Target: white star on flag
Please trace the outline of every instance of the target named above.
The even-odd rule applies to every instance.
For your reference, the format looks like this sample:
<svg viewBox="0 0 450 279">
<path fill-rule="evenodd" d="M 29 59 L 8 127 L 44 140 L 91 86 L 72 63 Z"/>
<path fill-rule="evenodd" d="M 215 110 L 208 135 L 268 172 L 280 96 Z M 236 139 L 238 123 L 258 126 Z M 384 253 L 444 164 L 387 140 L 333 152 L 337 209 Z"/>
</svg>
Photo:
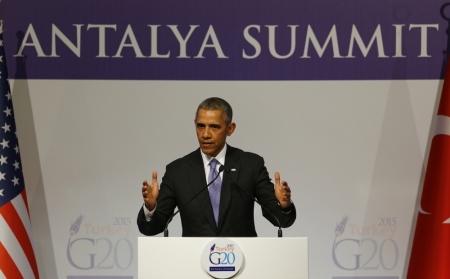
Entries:
<svg viewBox="0 0 450 279">
<path fill-rule="evenodd" d="M 16 152 L 16 154 L 19 153 L 19 148 L 16 144 L 16 147 L 14 149 Z M 0 142 L 0 144 L 1 144 L 1 143 Z"/>
<path fill-rule="evenodd" d="M 4 111 L 6 114 L 6 116 L 11 116 L 11 108 L 10 110 L 7 106 L 5 111 L 4 109 Z"/>
<path fill-rule="evenodd" d="M 0 143 L 0 145 L 2 145 L 4 150 L 5 146 L 6 147 L 10 148 L 9 147 L 8 145 L 9 141 L 5 141 L 5 139 L 2 140 L 4 141 Z"/>
<path fill-rule="evenodd" d="M 0 62 L 3 63 L 3 59 L 2 61 L 3 56 L 0 56 Z"/>
<path fill-rule="evenodd" d="M 14 184 L 14 186 L 19 185 L 19 181 L 18 183 L 19 179 L 14 176 L 14 178 L 15 179 L 11 180 Z"/>
<path fill-rule="evenodd" d="M 3 40 L 0 40 L 0 46 L 3 46 Z"/>
<path fill-rule="evenodd" d="M 2 180 L 6 180 L 5 177 L 6 173 L 4 173 L 0 172 L 0 182 Z"/>
<path fill-rule="evenodd" d="M 19 162 L 15 161 L 15 163 L 13 164 L 15 168 L 15 170 L 19 169 Z"/>
<path fill-rule="evenodd" d="M 11 101 L 11 93 L 9 92 L 5 95 L 9 101 L 10 99 Z"/>
<path fill-rule="evenodd" d="M 0 165 L 7 164 L 6 159 L 8 158 L 3 156 L 4 155 L 0 155 L 1 156 L 0 159 Z"/>
<path fill-rule="evenodd" d="M 4 126 L 0 127 L 2 128 L 5 130 L 5 134 L 7 131 L 10 131 L 10 126 L 12 125 L 9 125 L 5 122 Z"/>
<path fill-rule="evenodd" d="M 4 196 L 3 193 L 4 189 L 0 189 L 0 195 L 3 196 Z"/>
</svg>

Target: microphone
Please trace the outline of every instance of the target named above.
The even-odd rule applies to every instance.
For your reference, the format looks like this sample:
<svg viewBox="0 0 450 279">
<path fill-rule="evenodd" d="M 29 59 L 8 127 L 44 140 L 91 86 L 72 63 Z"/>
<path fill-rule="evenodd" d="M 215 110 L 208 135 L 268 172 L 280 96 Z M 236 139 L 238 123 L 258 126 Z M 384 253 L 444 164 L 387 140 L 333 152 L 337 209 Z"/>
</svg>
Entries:
<svg viewBox="0 0 450 279">
<path fill-rule="evenodd" d="M 277 222 L 278 224 L 278 237 L 282 237 L 282 232 L 281 225 L 278 219 L 267 207 L 262 204 L 254 197 L 243 188 L 240 186 L 229 176 L 234 185 L 235 185 L 251 198 L 254 201 L 258 204 L 265 210 L 272 215 Z M 230 171 L 230 169 L 228 169 L 224 172 L 229 173 Z"/>
<path fill-rule="evenodd" d="M 181 207 L 170 217 L 166 224 L 166 226 L 164 232 L 164 237 L 168 237 L 168 226 L 169 224 L 172 220 L 175 215 L 179 213 L 181 209 L 183 209 L 193 200 L 201 193 L 206 189 L 219 177 L 221 172 L 223 172 L 224 168 L 224 167 L 222 164 L 219 168 L 218 175 L 217 173 L 216 177 L 203 188 Z"/>
</svg>

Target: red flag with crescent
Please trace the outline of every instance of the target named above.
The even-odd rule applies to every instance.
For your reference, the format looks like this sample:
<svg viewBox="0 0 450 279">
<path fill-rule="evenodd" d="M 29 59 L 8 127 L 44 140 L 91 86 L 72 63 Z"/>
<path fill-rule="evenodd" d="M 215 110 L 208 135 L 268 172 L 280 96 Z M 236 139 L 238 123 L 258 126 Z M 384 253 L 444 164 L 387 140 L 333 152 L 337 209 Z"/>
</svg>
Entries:
<svg viewBox="0 0 450 279">
<path fill-rule="evenodd" d="M 449 262 L 450 258 L 450 68 L 448 63 L 437 115 L 436 124 L 430 150 L 418 216 L 407 276 L 408 279 L 441 278 L 450 278 L 450 266 Z"/>
</svg>

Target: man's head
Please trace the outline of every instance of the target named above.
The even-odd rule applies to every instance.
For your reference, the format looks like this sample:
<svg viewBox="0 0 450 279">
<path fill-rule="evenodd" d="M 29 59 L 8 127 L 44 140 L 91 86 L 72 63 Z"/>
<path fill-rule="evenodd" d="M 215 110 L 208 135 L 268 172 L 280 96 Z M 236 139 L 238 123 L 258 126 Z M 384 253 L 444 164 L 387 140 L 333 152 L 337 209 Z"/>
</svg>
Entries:
<svg viewBox="0 0 450 279">
<path fill-rule="evenodd" d="M 196 114 L 195 122 L 197 137 L 201 148 L 204 153 L 213 157 L 217 156 L 224 146 L 226 141 L 226 137 L 231 135 L 234 131 L 236 126 L 232 121 L 232 107 L 224 100 L 216 97 L 212 97 L 205 100 L 199 105 Z"/>
</svg>

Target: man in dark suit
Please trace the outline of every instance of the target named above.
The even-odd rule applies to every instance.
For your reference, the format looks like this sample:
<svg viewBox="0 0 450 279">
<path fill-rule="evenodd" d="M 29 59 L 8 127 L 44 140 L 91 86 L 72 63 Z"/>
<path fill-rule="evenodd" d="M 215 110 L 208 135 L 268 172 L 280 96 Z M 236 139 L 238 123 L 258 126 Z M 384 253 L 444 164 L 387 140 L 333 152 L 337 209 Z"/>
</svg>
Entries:
<svg viewBox="0 0 450 279">
<path fill-rule="evenodd" d="M 268 209 L 279 220 L 282 227 L 289 227 L 294 223 L 296 216 L 295 207 L 291 200 L 291 192 L 287 182 L 280 182 L 280 174 L 275 172 L 275 187 L 271 182 L 262 157 L 252 153 L 242 151 L 226 144 L 226 138 L 234 132 L 236 124 L 232 122 L 232 107 L 224 100 L 216 97 L 207 99 L 200 104 L 197 110 L 195 121 L 196 130 L 200 148 L 182 158 L 176 160 L 168 165 L 159 189 L 156 171 L 152 175 L 152 183 L 143 182 L 142 193 L 144 201 L 144 205 L 140 210 L 137 221 L 140 232 L 146 235 L 155 235 L 163 231 L 167 222 L 177 206 L 181 209 L 180 213 L 183 231 L 183 236 L 228 236 L 232 237 L 257 236 L 254 223 L 254 197 Z M 263 216 L 277 227 L 277 222 L 270 213 L 263 209 Z M 216 177 L 218 178 L 207 188 L 203 188 Z M 198 196 L 187 205 L 187 202 L 202 190 Z M 222 164 L 225 170 L 222 174 L 219 170 Z"/>
</svg>

